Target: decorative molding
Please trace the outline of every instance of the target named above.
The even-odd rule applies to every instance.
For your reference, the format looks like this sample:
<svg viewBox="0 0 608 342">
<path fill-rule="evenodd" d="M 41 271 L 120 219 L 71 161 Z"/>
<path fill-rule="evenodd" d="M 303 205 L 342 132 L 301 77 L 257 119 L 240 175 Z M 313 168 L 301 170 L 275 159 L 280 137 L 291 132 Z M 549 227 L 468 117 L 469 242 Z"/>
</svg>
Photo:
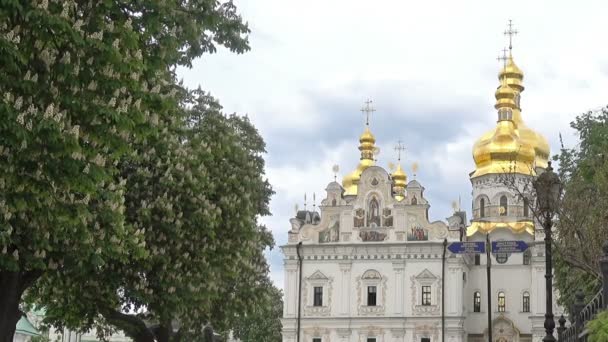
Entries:
<svg viewBox="0 0 608 342">
<path fill-rule="evenodd" d="M 304 306 L 303 311 L 303 316 L 330 316 L 331 312 L 333 281 L 334 277 L 328 277 L 318 270 L 310 276 L 306 277 L 302 289 L 303 293 L 303 302 Z M 313 306 L 309 301 L 309 291 L 316 286 L 323 286 L 323 306 Z"/>
<path fill-rule="evenodd" d="M 414 316 L 423 316 L 440 314 L 441 308 L 439 302 L 439 298 L 441 298 L 441 279 L 433 274 L 428 269 L 424 269 L 419 275 L 410 277 L 411 283 L 411 294 L 412 312 Z M 422 305 L 422 301 L 420 295 L 418 294 L 421 290 L 422 286 L 431 286 L 431 305 Z M 436 294 L 433 296 L 433 292 Z"/>
<path fill-rule="evenodd" d="M 386 276 L 381 276 L 379 272 L 375 270 L 367 270 L 362 276 L 357 279 L 357 306 L 359 315 L 364 316 L 383 316 L 386 310 L 387 286 L 387 280 Z M 376 306 L 367 306 L 364 300 L 364 294 L 368 286 L 377 286 L 377 299 Z"/>
</svg>

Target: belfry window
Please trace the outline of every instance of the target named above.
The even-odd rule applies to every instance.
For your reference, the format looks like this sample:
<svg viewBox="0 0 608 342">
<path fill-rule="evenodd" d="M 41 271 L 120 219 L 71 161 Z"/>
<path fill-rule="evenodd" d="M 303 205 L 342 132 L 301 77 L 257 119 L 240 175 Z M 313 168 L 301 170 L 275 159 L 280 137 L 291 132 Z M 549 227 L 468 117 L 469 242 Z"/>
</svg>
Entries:
<svg viewBox="0 0 608 342">
<path fill-rule="evenodd" d="M 508 204 L 507 197 L 503 195 L 503 196 L 500 197 L 500 201 L 499 214 L 501 216 L 507 216 L 508 208 Z"/>
<path fill-rule="evenodd" d="M 506 302 L 505 293 L 501 291 L 498 294 L 498 312 L 505 312 L 506 310 Z"/>
<path fill-rule="evenodd" d="M 485 199 L 483 198 L 481 198 L 479 204 L 480 202 L 479 211 L 479 217 L 481 218 L 485 217 Z"/>
<path fill-rule="evenodd" d="M 528 198 L 524 198 L 523 201 L 523 215 L 524 217 L 528 217 L 529 215 L 529 202 Z"/>
<path fill-rule="evenodd" d="M 528 292 L 524 292 L 523 295 L 522 300 L 523 308 L 522 306 L 522 311 L 528 313 L 530 312 L 530 295 Z"/>
<path fill-rule="evenodd" d="M 476 291 L 474 294 L 473 312 L 481 312 L 481 296 L 480 292 Z"/>
</svg>

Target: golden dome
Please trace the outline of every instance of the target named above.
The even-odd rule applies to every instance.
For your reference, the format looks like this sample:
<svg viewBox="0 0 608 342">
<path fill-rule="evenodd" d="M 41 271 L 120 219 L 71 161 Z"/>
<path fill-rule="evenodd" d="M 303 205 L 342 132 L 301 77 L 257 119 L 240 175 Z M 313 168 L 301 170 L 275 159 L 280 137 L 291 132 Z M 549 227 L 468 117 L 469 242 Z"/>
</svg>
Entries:
<svg viewBox="0 0 608 342">
<path fill-rule="evenodd" d="M 401 201 L 405 196 L 405 190 L 407 183 L 407 176 L 403 170 L 400 164 L 398 164 L 397 169 L 392 175 L 392 178 L 394 183 L 393 188 L 395 192 L 395 198 L 399 201 Z"/>
<path fill-rule="evenodd" d="M 523 81 L 524 76 L 523 72 L 515 63 L 511 54 L 508 58 L 505 67 L 503 67 L 499 74 L 499 80 L 506 79 L 507 85 L 513 89 L 518 92 L 522 92 L 524 90 Z"/>
<path fill-rule="evenodd" d="M 516 93 L 511 87 L 507 85 L 505 77 L 503 79 L 500 85 L 497 89 L 495 93 L 495 97 L 497 101 L 495 105 L 496 109 L 508 108 L 512 110 L 516 108 L 516 103 L 515 101 Z"/>
<path fill-rule="evenodd" d="M 376 165 L 373 158 L 375 147 L 375 138 L 367 125 L 365 130 L 359 139 L 360 144 L 358 149 L 361 151 L 361 155 L 359 164 L 355 170 L 344 177 L 342 184 L 345 190 L 344 195 L 356 195 L 361 174 L 364 170 L 371 166 Z"/>
<path fill-rule="evenodd" d="M 535 173 L 535 167 L 546 168 L 550 152 L 548 142 L 543 136 L 526 126 L 522 118 L 519 98 L 524 89 L 523 82 L 524 73 L 515 63 L 512 56 L 508 57 L 506 65 L 499 74 L 501 85 L 495 93 L 496 101 L 495 108 L 499 110 L 499 121 L 502 109 L 503 114 L 509 113 L 510 120 L 506 123 L 499 122 L 495 128 L 485 133 L 475 144 L 473 148 L 473 155 L 476 165 L 476 169 L 470 177 L 475 177 L 491 173 L 515 172 L 529 175 Z"/>
</svg>

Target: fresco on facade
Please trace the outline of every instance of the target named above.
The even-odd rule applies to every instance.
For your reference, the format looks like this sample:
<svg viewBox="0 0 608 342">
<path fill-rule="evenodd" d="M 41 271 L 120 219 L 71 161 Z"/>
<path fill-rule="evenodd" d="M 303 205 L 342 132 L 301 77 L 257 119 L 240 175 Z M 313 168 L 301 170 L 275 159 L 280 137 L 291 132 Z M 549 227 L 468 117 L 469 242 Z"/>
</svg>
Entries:
<svg viewBox="0 0 608 342">
<path fill-rule="evenodd" d="M 380 218 L 380 208 L 379 201 L 375 198 L 377 197 L 372 197 L 372 198 L 369 203 L 367 219 L 367 226 L 370 227 L 378 227 L 381 225 Z"/>
<path fill-rule="evenodd" d="M 393 218 L 391 209 L 387 208 L 384 208 L 383 211 L 383 227 L 392 227 L 393 225 Z"/>
<path fill-rule="evenodd" d="M 339 218 L 340 217 L 336 216 L 332 218 L 332 223 L 330 223 L 329 227 L 319 233 L 319 243 L 338 242 L 339 240 Z"/>
<path fill-rule="evenodd" d="M 364 227 L 365 213 L 366 212 L 362 209 L 357 209 L 355 212 L 354 220 L 353 225 L 354 223 L 354 227 Z"/>
<path fill-rule="evenodd" d="M 387 234 L 385 233 L 380 232 L 376 231 L 361 231 L 360 234 L 360 238 L 364 241 L 384 241 L 386 238 Z"/>
<path fill-rule="evenodd" d="M 407 238 L 408 241 L 427 241 L 428 239 L 428 231 L 421 227 L 417 226 L 410 228 L 410 231 L 408 231 Z"/>
</svg>

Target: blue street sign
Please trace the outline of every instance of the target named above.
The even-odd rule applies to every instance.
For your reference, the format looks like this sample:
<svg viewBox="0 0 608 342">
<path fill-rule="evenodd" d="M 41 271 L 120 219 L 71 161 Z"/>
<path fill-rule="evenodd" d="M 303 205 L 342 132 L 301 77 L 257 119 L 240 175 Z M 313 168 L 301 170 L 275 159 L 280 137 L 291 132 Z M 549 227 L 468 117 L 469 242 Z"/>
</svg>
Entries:
<svg viewBox="0 0 608 342">
<path fill-rule="evenodd" d="M 521 253 L 525 251 L 529 247 L 526 242 L 519 240 L 514 241 L 492 241 L 492 253 Z"/>
<path fill-rule="evenodd" d="M 447 247 L 450 252 L 457 254 L 478 254 L 485 253 L 485 242 L 481 241 L 472 241 L 470 242 L 453 242 Z"/>
</svg>

